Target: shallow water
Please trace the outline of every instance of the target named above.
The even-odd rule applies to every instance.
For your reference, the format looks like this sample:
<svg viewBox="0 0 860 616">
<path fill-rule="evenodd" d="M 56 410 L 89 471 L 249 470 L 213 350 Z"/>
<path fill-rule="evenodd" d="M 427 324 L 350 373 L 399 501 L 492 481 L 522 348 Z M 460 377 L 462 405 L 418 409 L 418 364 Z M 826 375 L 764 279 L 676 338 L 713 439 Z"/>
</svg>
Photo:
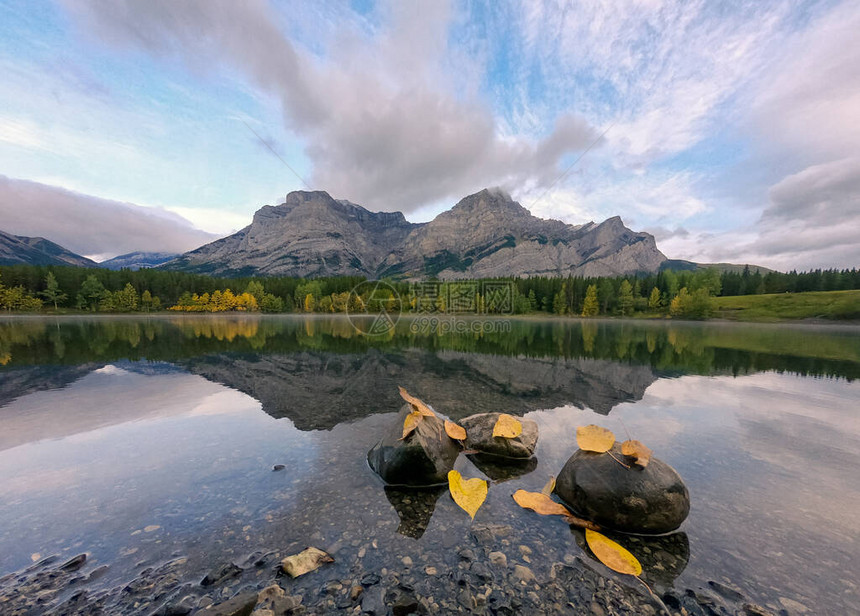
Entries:
<svg viewBox="0 0 860 616">
<path fill-rule="evenodd" d="M 727 582 L 753 602 L 794 613 L 843 614 L 856 611 L 860 491 L 860 328 L 512 319 L 506 332 L 458 334 L 418 333 L 405 321 L 390 336 L 361 337 L 345 319 L 313 317 L 162 317 L 156 318 L 25 318 L 0 320 L 0 575 L 20 570 L 47 555 L 88 553 L 92 562 L 110 567 L 97 584 L 104 588 L 124 584 L 142 568 L 182 554 L 182 576 L 196 582 L 216 563 L 241 560 L 256 551 L 292 554 L 312 543 L 333 553 L 337 562 L 314 574 L 316 584 L 348 577 L 359 560 L 367 571 L 410 557 L 418 567 L 455 568 L 457 548 L 470 533 L 470 521 L 443 490 L 414 494 L 385 490 L 364 459 L 400 406 L 399 384 L 454 419 L 477 412 L 502 411 L 535 419 L 540 428 L 536 465 L 499 477 L 498 470 L 462 455 L 456 466 L 464 475 L 496 479 L 474 523 L 510 525 L 508 560 L 530 565 L 540 580 L 554 563 L 585 555 L 578 535 L 558 519 L 540 517 L 516 507 L 510 496 L 516 489 L 539 490 L 575 450 L 574 432 L 577 425 L 597 423 L 624 437 L 627 431 L 678 470 L 690 489 L 693 510 L 677 535 L 660 543 L 630 544 L 645 563 L 645 578 L 659 588 L 706 588 L 709 581 Z"/>
</svg>

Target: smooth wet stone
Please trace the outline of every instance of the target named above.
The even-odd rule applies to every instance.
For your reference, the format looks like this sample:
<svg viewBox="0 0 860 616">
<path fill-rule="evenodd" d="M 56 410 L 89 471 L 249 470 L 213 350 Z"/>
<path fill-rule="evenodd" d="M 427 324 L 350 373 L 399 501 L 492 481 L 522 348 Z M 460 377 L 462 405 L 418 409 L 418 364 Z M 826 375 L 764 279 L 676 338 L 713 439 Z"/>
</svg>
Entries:
<svg viewBox="0 0 860 616">
<path fill-rule="evenodd" d="M 384 436 L 368 453 L 368 462 L 373 470 L 389 485 L 402 486 L 428 486 L 446 483 L 448 471 L 452 470 L 459 453 L 459 445 L 448 437 L 444 430 L 443 420 L 436 417 L 425 417 L 419 421 L 415 430 L 402 440 L 403 425 L 406 417 L 412 410 L 411 405 L 404 405 Z"/>
<path fill-rule="evenodd" d="M 458 422 L 467 431 L 466 448 L 493 455 L 514 458 L 530 458 L 534 453 L 538 438 L 538 427 L 535 421 L 518 418 L 521 422 L 523 427 L 522 433 L 515 438 L 493 437 L 493 430 L 499 417 L 500 413 L 483 413 L 470 416 Z"/>
<path fill-rule="evenodd" d="M 82 567 L 86 563 L 87 559 L 87 554 L 79 554 L 66 562 L 60 567 L 62 570 L 71 572 L 76 571 Z"/>
<path fill-rule="evenodd" d="M 361 602 L 361 612 L 367 614 L 372 614 L 376 616 L 381 616 L 385 614 L 387 610 L 385 604 L 384 598 L 385 594 L 385 588 L 381 586 L 374 586 L 364 591 Z"/>
<path fill-rule="evenodd" d="M 249 616 L 256 606 L 258 596 L 256 592 L 244 592 L 225 601 L 210 606 L 198 612 L 202 616 Z"/>
<path fill-rule="evenodd" d="M 578 450 L 566 463 L 556 479 L 555 493 L 578 514 L 605 528 L 629 533 L 644 534 L 660 534 L 670 532 L 678 528 L 688 515 L 690 507 L 689 492 L 677 472 L 669 465 L 653 457 L 645 469 L 635 465 L 625 468 L 609 455 Z M 621 460 L 627 459 L 620 451 L 620 444 L 615 444 L 612 450 L 615 457 Z"/>
<path fill-rule="evenodd" d="M 527 458 L 520 458 L 502 457 L 498 455 L 480 453 L 467 455 L 468 459 L 483 473 L 493 482 L 498 483 L 518 478 L 531 472 L 537 467 L 538 459 L 534 456 Z"/>
<path fill-rule="evenodd" d="M 220 565 L 212 570 L 201 580 L 200 584 L 205 587 L 219 584 L 231 578 L 241 575 L 242 569 L 233 563 L 229 562 Z"/>
</svg>

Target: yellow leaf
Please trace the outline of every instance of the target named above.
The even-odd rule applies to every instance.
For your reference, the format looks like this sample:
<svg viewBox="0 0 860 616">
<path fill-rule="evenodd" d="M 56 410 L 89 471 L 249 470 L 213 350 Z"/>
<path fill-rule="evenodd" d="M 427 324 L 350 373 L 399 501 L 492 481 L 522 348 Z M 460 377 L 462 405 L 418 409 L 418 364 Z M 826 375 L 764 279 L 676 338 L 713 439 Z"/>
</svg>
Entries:
<svg viewBox="0 0 860 616">
<path fill-rule="evenodd" d="M 414 410 L 424 416 L 434 417 L 435 413 L 421 400 L 410 395 L 403 387 L 399 387 L 399 392 L 402 398 L 413 407 Z"/>
<path fill-rule="evenodd" d="M 500 414 L 499 418 L 498 418 L 493 430 L 493 437 L 515 438 L 522 433 L 522 423 L 516 418 L 507 414 Z"/>
<path fill-rule="evenodd" d="M 467 436 L 465 429 L 453 422 L 445 420 L 444 425 L 445 430 L 449 437 L 455 440 L 465 440 Z"/>
<path fill-rule="evenodd" d="M 487 482 L 479 478 L 475 478 L 464 480 L 458 471 L 453 470 L 448 473 L 449 490 L 455 503 L 467 512 L 473 520 L 475 515 L 485 500 L 488 492 Z"/>
<path fill-rule="evenodd" d="M 601 453 L 609 451 L 615 443 L 615 436 L 611 431 L 596 425 L 590 425 L 577 427 L 576 440 L 580 448 L 586 451 Z"/>
<path fill-rule="evenodd" d="M 644 468 L 649 464 L 652 453 L 652 451 L 638 440 L 628 440 L 622 443 L 621 450 L 623 455 L 635 458 L 635 463 Z"/>
<path fill-rule="evenodd" d="M 282 560 L 281 567 L 285 573 L 294 578 L 317 569 L 321 564 L 334 562 L 333 558 L 325 552 L 313 547 L 309 547 L 300 553 L 288 557 Z"/>
<path fill-rule="evenodd" d="M 564 506 L 554 501 L 548 496 L 542 493 L 534 492 L 530 492 L 520 489 L 513 494 L 513 498 L 518 505 L 524 508 L 530 509 L 542 515 L 553 515 L 572 516 L 571 512 Z"/>
<path fill-rule="evenodd" d="M 637 576 L 641 574 L 642 568 L 638 560 L 627 550 L 620 545 L 600 533 L 587 528 L 585 534 L 588 545 L 591 550 L 598 559 L 605 565 L 611 569 L 619 573 Z"/>
<path fill-rule="evenodd" d="M 404 440 L 409 434 L 417 428 L 418 424 L 422 420 L 422 415 L 418 411 L 414 411 L 406 415 L 403 426 L 403 432 L 402 436 L 400 440 Z"/>
<path fill-rule="evenodd" d="M 552 494 L 555 488 L 556 482 L 555 477 L 551 476 L 547 483 L 542 490 L 541 493 L 548 497 Z"/>
</svg>

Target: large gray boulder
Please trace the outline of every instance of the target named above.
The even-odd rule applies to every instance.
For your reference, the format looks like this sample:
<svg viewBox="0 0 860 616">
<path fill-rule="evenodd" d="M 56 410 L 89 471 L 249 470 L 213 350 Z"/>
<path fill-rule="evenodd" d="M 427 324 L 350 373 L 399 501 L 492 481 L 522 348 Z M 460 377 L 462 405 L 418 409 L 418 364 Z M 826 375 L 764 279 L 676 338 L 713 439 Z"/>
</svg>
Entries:
<svg viewBox="0 0 860 616">
<path fill-rule="evenodd" d="M 412 410 L 411 405 L 405 404 L 383 438 L 368 452 L 368 464 L 388 485 L 421 487 L 447 483 L 447 473 L 452 470 L 460 450 L 458 443 L 450 438 L 445 432 L 443 420 L 437 417 L 423 417 L 413 432 L 402 440 L 403 425 L 406 417 Z"/>
<path fill-rule="evenodd" d="M 538 427 L 535 421 L 518 418 L 523 425 L 522 433 L 518 436 L 513 438 L 493 437 L 493 430 L 501 413 L 483 413 L 470 416 L 458 422 L 466 430 L 467 436 L 465 444 L 467 449 L 476 450 L 482 453 L 513 458 L 530 458 L 534 453 L 538 438 Z"/>
<path fill-rule="evenodd" d="M 607 453 L 601 454 L 580 450 L 571 456 L 558 475 L 555 490 L 559 497 L 579 515 L 605 528 L 628 533 L 641 534 L 658 534 L 667 533 L 677 529 L 688 515 L 690 507 L 689 492 L 678 474 L 671 466 L 653 457 L 646 469 L 634 464 L 621 453 L 620 445 L 616 443 L 611 450 L 615 457 L 631 465 L 629 469 L 622 466 Z"/>
</svg>

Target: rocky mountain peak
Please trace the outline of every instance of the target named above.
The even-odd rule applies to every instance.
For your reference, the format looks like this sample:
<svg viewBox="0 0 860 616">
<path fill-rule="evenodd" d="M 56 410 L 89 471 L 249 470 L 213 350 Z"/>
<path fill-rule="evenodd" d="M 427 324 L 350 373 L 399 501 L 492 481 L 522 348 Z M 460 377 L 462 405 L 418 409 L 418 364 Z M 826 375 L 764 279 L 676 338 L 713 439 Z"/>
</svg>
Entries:
<svg viewBox="0 0 860 616">
<path fill-rule="evenodd" d="M 530 216 L 529 211 L 511 198 L 511 196 L 499 188 L 486 188 L 476 193 L 463 198 L 447 213 L 454 215 L 469 215 L 479 212 L 488 212 L 506 215 L 523 216 Z"/>
<path fill-rule="evenodd" d="M 464 198 L 429 223 L 412 224 L 399 212 L 372 212 L 345 199 L 337 200 L 324 191 L 295 191 L 288 194 L 283 204 L 259 209 L 251 225 L 236 234 L 197 249 L 166 265 L 172 269 L 229 275 L 269 274 L 298 276 L 363 275 L 370 278 L 393 277 L 416 279 L 432 276 L 458 278 L 523 276 L 610 275 L 657 271 L 666 258 L 657 249 L 652 236 L 628 230 L 618 216 L 597 225 L 574 226 L 558 221 L 538 218 L 500 189 L 485 189 Z"/>
</svg>

